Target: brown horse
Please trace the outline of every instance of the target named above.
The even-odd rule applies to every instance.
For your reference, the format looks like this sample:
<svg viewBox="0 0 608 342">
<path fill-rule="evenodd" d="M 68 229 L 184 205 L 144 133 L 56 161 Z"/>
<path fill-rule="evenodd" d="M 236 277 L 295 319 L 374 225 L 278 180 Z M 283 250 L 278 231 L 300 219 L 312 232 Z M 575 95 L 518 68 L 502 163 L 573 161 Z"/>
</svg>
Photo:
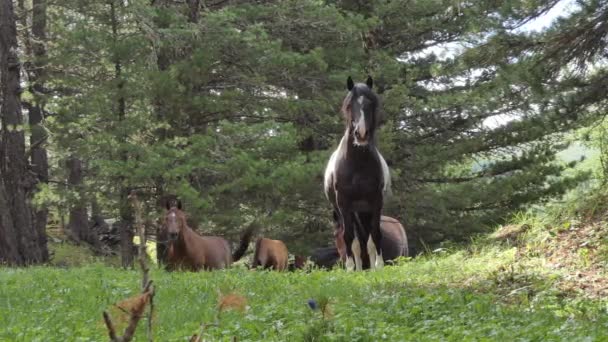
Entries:
<svg viewBox="0 0 608 342">
<path fill-rule="evenodd" d="M 231 256 L 231 249 L 229 243 L 224 238 L 213 236 L 201 236 L 189 227 L 186 221 L 186 216 L 181 207 L 181 203 L 177 202 L 177 206 L 167 203 L 167 210 L 164 216 L 164 220 L 161 234 L 167 237 L 167 247 L 165 255 L 168 270 L 183 269 L 194 271 L 204 270 L 221 269 L 228 267 L 235 261 L 239 260 L 246 252 L 249 242 L 254 230 L 250 227 L 243 234 L 238 248 Z"/>
<path fill-rule="evenodd" d="M 261 266 L 265 269 L 270 268 L 279 271 L 283 271 L 287 269 L 288 263 L 288 251 L 286 246 L 282 241 L 265 238 L 259 238 L 256 243 L 252 266 L 253 268 Z"/>
<path fill-rule="evenodd" d="M 391 217 L 385 216 L 381 216 L 380 229 L 382 233 L 381 245 L 382 247 L 384 261 L 390 261 L 402 256 L 408 256 L 408 242 L 404 227 L 402 225 L 399 221 Z M 346 246 L 344 240 L 344 231 L 343 227 L 339 225 L 339 218 L 334 212 L 334 218 L 335 230 L 334 232 L 335 244 L 341 259 L 344 263 L 346 259 Z"/>
</svg>

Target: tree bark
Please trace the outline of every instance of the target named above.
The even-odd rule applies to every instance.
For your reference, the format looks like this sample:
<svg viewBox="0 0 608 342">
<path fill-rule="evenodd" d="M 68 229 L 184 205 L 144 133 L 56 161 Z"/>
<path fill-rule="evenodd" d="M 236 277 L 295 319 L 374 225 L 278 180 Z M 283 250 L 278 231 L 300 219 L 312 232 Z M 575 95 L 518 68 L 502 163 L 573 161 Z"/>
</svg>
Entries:
<svg viewBox="0 0 608 342">
<path fill-rule="evenodd" d="M 122 223 L 120 227 L 121 234 L 121 256 L 123 268 L 132 267 L 133 263 L 133 222 L 134 222 L 132 209 L 128 200 L 130 189 L 126 186 L 124 177 L 120 177 L 119 181 L 121 185 L 120 194 L 120 214 Z M 116 53 L 113 57 L 115 72 L 115 77 L 118 82 L 116 91 L 118 95 L 117 106 L 117 118 L 119 122 L 124 122 L 126 114 L 126 100 L 124 96 L 124 81 L 122 75 L 122 62 L 120 56 Z M 116 0 L 110 1 L 110 15 L 113 43 L 118 45 L 119 37 L 119 25 L 116 10 Z M 122 161 L 126 163 L 128 160 L 128 153 L 124 148 L 127 138 L 124 132 L 118 138 L 119 142 L 123 149 L 121 156 Z"/>
<path fill-rule="evenodd" d="M 31 88 L 35 98 L 34 106 L 29 111 L 29 119 L 31 127 L 31 134 L 30 138 L 32 170 L 37 176 L 39 182 L 46 184 L 49 178 L 49 168 L 47 152 L 45 147 L 45 143 L 47 139 L 46 131 L 43 126 L 44 114 L 44 101 L 42 97 L 42 93 L 44 86 L 46 50 L 45 46 L 46 38 L 46 0 L 33 0 L 32 23 L 32 35 L 34 39 L 32 46 L 33 56 L 34 54 L 33 71 L 30 76 L 33 83 Z M 35 222 L 36 228 L 41 237 L 46 238 L 46 228 L 48 217 L 48 211 L 45 207 L 37 208 L 35 215 Z"/>
<path fill-rule="evenodd" d="M 16 244 L 17 254 L 12 247 L 8 252 L 0 251 L 1 261 L 11 264 L 25 264 L 45 262 L 48 258 L 45 236 L 36 229 L 31 206 L 31 196 L 37 181 L 30 171 L 25 151 L 25 139 L 23 118 L 20 97 L 21 92 L 20 81 L 20 66 L 18 54 L 16 23 L 13 2 L 9 0 L 0 1 L 0 59 L 0 80 L 2 95 L 2 105 L 0 113 L 2 121 L 2 126 L 0 148 L 0 172 L 3 184 L 0 188 L 0 206 L 2 244 Z"/>
<path fill-rule="evenodd" d="M 77 193 L 78 197 L 70 207 L 69 216 L 68 229 L 75 240 L 85 242 L 93 246 L 98 249 L 100 244 L 96 235 L 89 224 L 87 212 L 87 201 L 85 201 L 85 194 L 83 186 L 83 181 L 82 162 L 79 158 L 72 156 L 67 160 L 68 176 L 68 182 L 69 188 Z"/>
<path fill-rule="evenodd" d="M 10 212 L 9 202 L 6 195 L 6 190 L 4 186 L 4 181 L 0 177 L 0 263 L 6 263 L 19 265 L 23 264 L 24 260 L 18 249 L 17 235 L 14 228 L 11 211 Z"/>
</svg>

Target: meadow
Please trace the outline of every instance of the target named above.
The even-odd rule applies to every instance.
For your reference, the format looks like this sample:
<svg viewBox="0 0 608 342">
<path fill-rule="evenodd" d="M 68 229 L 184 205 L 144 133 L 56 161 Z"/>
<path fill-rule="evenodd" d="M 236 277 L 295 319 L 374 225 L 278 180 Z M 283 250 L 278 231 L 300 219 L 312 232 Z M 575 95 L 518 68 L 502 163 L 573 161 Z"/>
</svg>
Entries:
<svg viewBox="0 0 608 342">
<path fill-rule="evenodd" d="M 595 341 L 608 340 L 608 319 L 605 301 L 566 294 L 555 286 L 562 275 L 543 266 L 540 259 L 529 259 L 524 266 L 519 260 L 516 247 L 473 243 L 466 247 L 444 247 L 417 258 L 400 260 L 399 265 L 372 272 L 348 273 L 342 270 L 280 273 L 248 270 L 239 266 L 223 271 L 192 273 L 166 272 L 154 266 L 151 275 L 156 287 L 154 326 L 154 338 L 158 341 L 185 341 L 200 330 L 201 323 L 218 323 L 207 328 L 204 337 L 209 341 L 270 341 Z M 61 267 L 0 268 L 0 341 L 104 341 L 108 336 L 100 313 L 108 308 L 116 321 L 120 321 L 121 312 L 113 304 L 138 293 L 140 274 L 138 270 L 125 270 L 98 262 L 89 265 Z M 146 339 L 142 322 L 135 337 L 139 342 Z M 238 298 L 237 303 L 219 303 L 231 296 Z"/>
</svg>

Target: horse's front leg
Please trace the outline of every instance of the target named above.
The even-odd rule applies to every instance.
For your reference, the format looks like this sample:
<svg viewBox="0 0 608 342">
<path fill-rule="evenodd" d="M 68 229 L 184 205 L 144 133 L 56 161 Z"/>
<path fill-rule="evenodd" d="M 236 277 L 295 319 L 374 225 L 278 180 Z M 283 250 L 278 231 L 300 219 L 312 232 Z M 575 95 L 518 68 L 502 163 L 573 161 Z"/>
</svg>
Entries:
<svg viewBox="0 0 608 342">
<path fill-rule="evenodd" d="M 369 239 L 367 245 L 368 254 L 370 259 L 370 268 L 374 268 L 379 269 L 384 266 L 384 260 L 383 260 L 381 243 L 382 239 L 382 232 L 380 228 L 381 214 L 383 203 L 382 195 L 376 200 L 372 212 L 370 226 L 371 229 Z"/>
<path fill-rule="evenodd" d="M 361 251 L 360 243 L 355 233 L 354 223 L 352 217 L 352 210 L 349 202 L 338 194 L 337 199 L 338 207 L 344 231 L 344 241 L 346 249 L 346 260 L 345 264 L 347 271 L 358 270 L 362 270 Z"/>
</svg>

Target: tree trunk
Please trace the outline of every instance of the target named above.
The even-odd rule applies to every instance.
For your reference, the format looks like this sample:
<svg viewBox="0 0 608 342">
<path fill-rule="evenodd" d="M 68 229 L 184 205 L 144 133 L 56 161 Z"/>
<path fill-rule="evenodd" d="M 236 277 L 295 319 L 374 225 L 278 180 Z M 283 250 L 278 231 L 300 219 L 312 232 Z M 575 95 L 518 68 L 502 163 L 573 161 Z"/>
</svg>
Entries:
<svg viewBox="0 0 608 342">
<path fill-rule="evenodd" d="M 18 264 L 17 265 L 23 264 L 24 260 L 19 252 L 18 248 L 17 235 L 14 229 L 9 203 L 6 196 L 6 192 L 3 179 L 0 178 L 0 263 Z"/>
<path fill-rule="evenodd" d="M 188 0 L 189 14 L 189 21 L 192 23 L 197 23 L 198 21 L 200 9 L 200 0 Z"/>
<path fill-rule="evenodd" d="M 128 198 L 130 192 L 129 188 L 125 185 L 125 181 L 124 177 L 120 177 L 119 181 L 121 185 L 120 194 L 120 214 L 122 223 L 120 227 L 121 243 L 121 257 L 123 267 L 131 267 L 133 262 L 133 221 L 133 213 Z M 118 96 L 117 105 L 117 118 L 119 122 L 124 122 L 126 114 L 126 101 L 123 94 L 124 90 L 124 81 L 122 77 L 122 65 L 120 57 L 117 53 L 113 56 L 115 71 L 115 77 L 117 81 L 117 92 Z M 119 39 L 118 35 L 119 29 L 118 17 L 116 11 L 116 1 L 110 1 L 110 15 L 113 40 L 114 44 L 118 44 Z M 121 158 L 125 164 L 128 160 L 128 152 L 123 148 L 127 141 L 125 133 L 121 133 L 122 135 L 118 137 L 123 150 L 121 153 Z"/>
<path fill-rule="evenodd" d="M 35 177 L 31 174 L 25 152 L 25 139 L 23 118 L 20 97 L 20 65 L 18 56 L 17 35 L 13 2 L 9 0 L 0 1 L 0 68 L 0 80 L 2 95 L 2 105 L 1 109 L 2 125 L 0 148 L 0 169 L 3 183 L 0 189 L 0 204 L 7 207 L 0 207 L 0 214 L 2 215 L 0 235 L 3 235 L 2 244 L 16 243 L 17 253 L 12 252 L 2 253 L 2 261 L 12 264 L 26 264 L 43 262 L 48 259 L 48 252 L 46 246 L 46 238 L 36 229 L 31 206 L 31 196 L 36 183 Z"/>
<path fill-rule="evenodd" d="M 32 46 L 33 54 L 35 58 L 33 64 L 34 69 L 30 76 L 30 78 L 33 83 L 31 88 L 35 98 L 35 103 L 29 111 L 29 119 L 32 133 L 30 138 L 32 170 L 37 176 L 39 182 L 46 184 L 49 178 L 49 168 L 46 148 L 44 147 L 47 139 L 47 134 L 42 124 L 44 119 L 43 100 L 42 96 L 44 77 L 46 53 L 45 45 L 46 39 L 46 0 L 33 0 L 32 23 L 32 35 L 34 39 Z M 35 215 L 35 222 L 36 228 L 41 237 L 46 238 L 46 228 L 48 216 L 48 211 L 45 207 L 37 208 Z"/>
<path fill-rule="evenodd" d="M 68 183 L 70 190 L 76 191 L 78 197 L 71 206 L 69 214 L 68 230 L 76 241 L 82 241 L 90 244 L 98 249 L 99 247 L 99 240 L 89 224 L 87 212 L 87 203 L 85 200 L 85 195 L 83 185 L 82 161 L 76 157 L 72 156 L 68 160 L 66 164 L 69 172 L 68 179 Z"/>
</svg>

